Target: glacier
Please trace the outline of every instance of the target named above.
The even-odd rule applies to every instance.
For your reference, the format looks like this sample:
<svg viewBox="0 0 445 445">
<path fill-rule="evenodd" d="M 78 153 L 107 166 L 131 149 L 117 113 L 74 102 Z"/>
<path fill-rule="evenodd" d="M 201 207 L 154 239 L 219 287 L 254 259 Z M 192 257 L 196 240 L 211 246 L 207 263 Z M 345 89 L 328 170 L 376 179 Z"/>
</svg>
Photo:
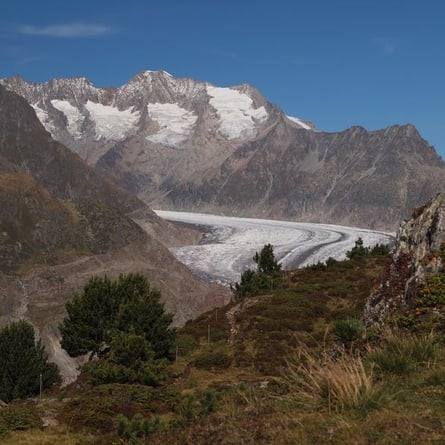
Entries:
<svg viewBox="0 0 445 445">
<path fill-rule="evenodd" d="M 335 225 L 234 217 L 197 213 L 155 210 L 158 216 L 167 220 L 195 225 L 203 229 L 205 234 L 200 244 L 170 248 L 176 258 L 187 266 L 200 278 L 226 285 L 239 281 L 241 273 L 248 268 L 254 266 L 253 257 L 256 251 L 260 251 L 265 244 L 272 244 L 277 259 L 285 269 L 295 269 L 326 260 L 330 257 L 341 260 L 346 258 L 346 252 L 352 248 L 359 237 L 363 239 L 365 246 L 372 246 L 379 243 L 392 245 L 396 234 L 358 228 Z"/>
</svg>

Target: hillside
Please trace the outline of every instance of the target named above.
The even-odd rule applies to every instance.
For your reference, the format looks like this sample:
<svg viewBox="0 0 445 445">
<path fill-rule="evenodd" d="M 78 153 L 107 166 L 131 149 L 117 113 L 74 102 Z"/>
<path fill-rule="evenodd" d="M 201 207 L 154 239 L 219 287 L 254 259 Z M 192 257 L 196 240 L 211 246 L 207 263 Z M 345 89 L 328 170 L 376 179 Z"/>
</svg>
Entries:
<svg viewBox="0 0 445 445">
<path fill-rule="evenodd" d="M 398 231 L 395 249 L 390 256 L 381 245 L 376 249 L 365 248 L 358 240 L 345 261 L 331 260 L 294 271 L 277 271 L 268 256 L 269 271 L 261 272 L 266 263 L 258 261 L 257 275 L 240 282 L 250 293 L 237 292 L 238 299 L 226 306 L 203 314 L 179 329 L 172 352 L 177 358 L 160 372 L 164 380 L 156 387 L 122 384 L 102 384 L 86 370 L 75 383 L 38 400 L 13 403 L 0 409 L 0 424 L 11 431 L 4 436 L 4 443 L 40 444 L 49 442 L 94 444 L 119 443 L 188 444 L 313 444 L 317 443 L 379 445 L 410 443 L 434 444 L 443 442 L 445 431 L 443 423 L 445 390 L 444 306 L 444 194 L 439 194 L 424 206 L 417 208 Z M 20 420 L 20 427 L 31 431 L 13 432 L 17 424 L 7 420 L 13 412 Z M 48 426 L 42 432 L 34 429 L 43 418 Z"/>
<path fill-rule="evenodd" d="M 228 298 L 228 292 L 195 280 L 188 269 L 174 259 L 163 242 L 179 241 L 191 237 L 190 232 L 182 231 L 159 218 L 139 199 L 100 176 L 75 154 L 51 138 L 37 118 L 34 111 L 24 99 L 0 86 L 0 309 L 0 325 L 22 318 L 30 320 L 50 352 L 51 357 L 61 366 L 67 378 L 74 378 L 77 365 L 59 348 L 57 327 L 64 315 L 64 303 L 94 274 L 116 277 L 121 273 L 136 271 L 145 273 L 152 282 L 162 290 L 166 305 L 175 315 L 175 324 L 179 325 Z"/>
<path fill-rule="evenodd" d="M 50 425 L 41 431 L 11 433 L 3 439 L 5 444 L 19 443 L 38 444 L 53 441 L 60 443 L 104 444 L 119 440 L 123 443 L 222 444 L 313 444 L 317 443 L 358 444 L 440 443 L 445 433 L 441 420 L 443 416 L 444 376 L 443 345 L 438 334 L 416 334 L 400 331 L 364 331 L 360 321 L 367 296 L 380 279 L 389 262 L 388 257 L 365 257 L 283 273 L 276 289 L 204 314 L 181 329 L 177 341 L 179 358 L 166 369 L 165 383 L 157 388 L 137 385 L 90 385 L 86 374 L 75 384 L 33 402 L 12 404 L 10 408 L 22 413 L 31 411 L 43 416 Z M 144 418 L 149 419 L 145 429 L 139 428 Z M 125 418 L 134 420 L 125 426 Z"/>
<path fill-rule="evenodd" d="M 140 73 L 119 88 L 98 88 L 85 78 L 53 79 L 43 84 L 33 84 L 19 77 L 0 80 L 6 88 L 23 96 L 34 109 L 43 125 L 52 136 L 80 155 L 86 162 L 124 188 L 136 194 L 153 208 L 340 224 L 393 231 L 415 206 L 419 206 L 445 187 L 445 163 L 412 125 L 395 125 L 381 130 L 369 131 L 357 126 L 335 134 L 321 131 L 303 119 L 287 116 L 249 84 L 223 88 L 191 79 L 174 77 L 163 71 L 146 71 Z"/>
</svg>

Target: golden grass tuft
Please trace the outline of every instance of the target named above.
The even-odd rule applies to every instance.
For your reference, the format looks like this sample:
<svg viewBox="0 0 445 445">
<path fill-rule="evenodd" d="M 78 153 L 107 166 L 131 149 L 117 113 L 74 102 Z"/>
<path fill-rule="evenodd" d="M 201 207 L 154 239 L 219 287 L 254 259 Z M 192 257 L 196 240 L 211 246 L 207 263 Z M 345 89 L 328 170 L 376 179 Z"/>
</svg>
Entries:
<svg viewBox="0 0 445 445">
<path fill-rule="evenodd" d="M 372 367 L 367 368 L 359 355 L 352 355 L 341 352 L 339 356 L 323 351 L 319 357 L 315 355 L 304 345 L 300 345 L 288 362 L 288 373 L 287 378 L 289 385 L 291 399 L 298 404 L 307 405 L 312 408 L 321 406 L 327 408 L 329 412 L 340 413 L 349 408 L 362 409 L 368 409 L 374 407 L 381 397 L 381 386 L 374 380 Z"/>
</svg>

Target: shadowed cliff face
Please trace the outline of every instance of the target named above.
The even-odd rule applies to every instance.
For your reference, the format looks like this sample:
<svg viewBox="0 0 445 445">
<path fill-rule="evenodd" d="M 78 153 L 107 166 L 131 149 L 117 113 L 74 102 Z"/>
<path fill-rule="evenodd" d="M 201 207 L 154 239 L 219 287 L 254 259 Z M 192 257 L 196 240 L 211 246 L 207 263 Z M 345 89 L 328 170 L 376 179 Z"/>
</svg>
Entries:
<svg viewBox="0 0 445 445">
<path fill-rule="evenodd" d="M 44 84 L 31 84 L 19 78 L 2 80 L 3 84 L 22 95 L 35 109 L 48 131 L 102 173 L 126 189 L 135 193 L 149 205 L 156 208 L 342 224 L 393 231 L 413 208 L 420 205 L 445 188 L 445 165 L 434 149 L 423 140 L 412 125 L 396 126 L 369 132 L 358 126 L 339 133 L 322 133 L 306 122 L 288 117 L 248 85 L 229 88 L 218 88 L 196 80 L 175 78 L 164 72 L 140 73 L 121 88 L 109 89 L 97 88 L 85 79 L 56 79 Z"/>
<path fill-rule="evenodd" d="M 161 289 L 166 309 L 174 314 L 174 324 L 179 325 L 209 309 L 226 303 L 231 296 L 227 290 L 196 281 L 186 267 L 177 262 L 157 236 L 161 233 L 167 241 L 177 241 L 189 236 L 182 234 L 181 230 L 161 220 L 137 198 L 102 178 L 67 148 L 53 140 L 40 123 L 32 109 L 21 97 L 6 91 L 0 85 L 0 326 L 18 319 L 29 319 L 48 348 L 52 359 L 62 368 L 62 372 L 68 380 L 76 374 L 76 363 L 61 350 L 58 340 L 58 326 L 65 314 L 65 303 L 74 293 L 79 291 L 92 275 L 107 275 L 114 279 L 121 273 L 140 272 L 146 275 L 153 286 Z M 126 215 L 131 212 L 140 225 Z"/>
<path fill-rule="evenodd" d="M 443 275 L 445 256 L 445 193 L 439 193 L 424 206 L 414 209 L 411 217 L 401 225 L 397 233 L 397 237 L 393 260 L 386 273 L 379 288 L 375 290 L 368 300 L 365 309 L 365 321 L 369 325 L 381 324 L 397 315 L 412 315 L 412 311 L 417 307 L 425 306 L 412 317 L 413 321 L 430 320 L 428 312 L 430 312 L 429 304 L 422 303 L 420 299 L 424 296 L 424 290 L 431 278 Z M 439 315 L 441 309 L 434 306 L 435 316 Z"/>
</svg>

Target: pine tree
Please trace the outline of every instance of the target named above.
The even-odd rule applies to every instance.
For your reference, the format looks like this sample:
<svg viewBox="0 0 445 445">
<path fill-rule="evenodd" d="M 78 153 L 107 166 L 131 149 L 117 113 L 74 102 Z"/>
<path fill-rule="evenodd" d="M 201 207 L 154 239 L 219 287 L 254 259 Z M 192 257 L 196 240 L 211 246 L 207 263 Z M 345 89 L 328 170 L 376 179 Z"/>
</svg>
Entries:
<svg viewBox="0 0 445 445">
<path fill-rule="evenodd" d="M 61 381 L 59 371 L 56 365 L 47 361 L 47 356 L 40 341 L 35 341 L 34 329 L 27 321 L 18 321 L 0 330 L 0 399 L 7 402 L 17 398 L 23 398 L 32 396 L 38 394 L 40 389 L 40 379 L 42 383 L 42 389 L 46 389 Z"/>
<path fill-rule="evenodd" d="M 61 346 L 72 356 L 76 356 L 90 352 L 99 352 L 106 344 L 110 345 L 112 333 L 116 330 L 141 336 L 150 344 L 156 359 L 165 358 L 170 358 L 170 351 L 175 339 L 175 330 L 170 328 L 172 316 L 166 313 L 163 305 L 160 301 L 160 292 L 156 289 L 152 289 L 144 276 L 140 274 L 129 274 L 120 276 L 118 280 L 113 282 L 107 278 L 92 277 L 89 281 L 81 294 L 75 294 L 72 300 L 66 304 L 67 314 L 60 327 L 62 338 Z"/>
</svg>

